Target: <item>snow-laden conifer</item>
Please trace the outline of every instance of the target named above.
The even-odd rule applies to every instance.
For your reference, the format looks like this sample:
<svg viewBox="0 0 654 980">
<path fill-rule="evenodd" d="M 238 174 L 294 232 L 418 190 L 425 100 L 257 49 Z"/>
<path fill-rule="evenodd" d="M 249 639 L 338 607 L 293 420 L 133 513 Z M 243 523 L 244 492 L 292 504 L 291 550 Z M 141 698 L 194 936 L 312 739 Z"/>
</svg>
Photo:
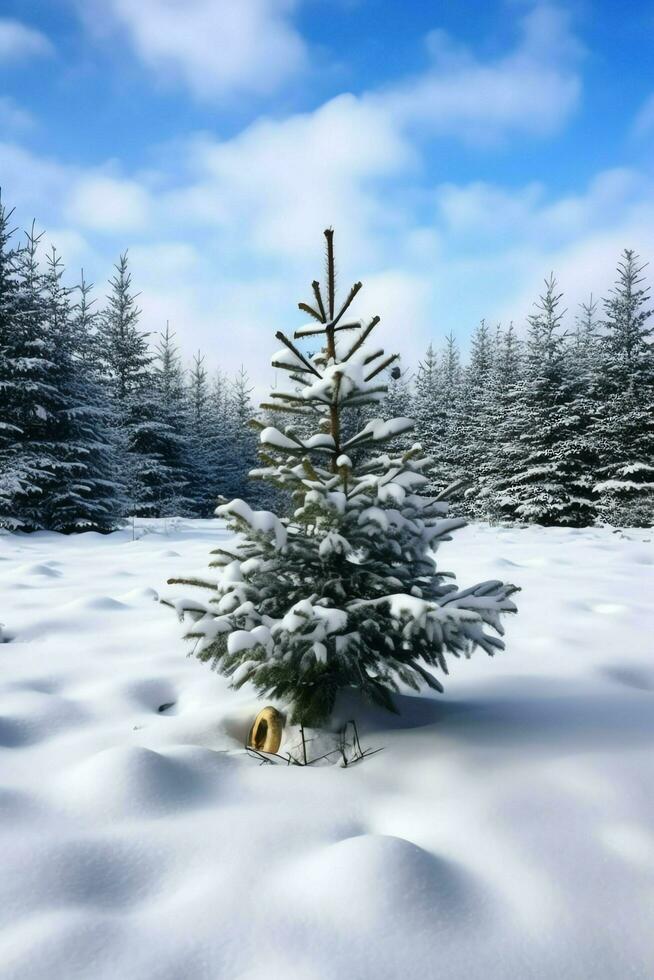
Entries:
<svg viewBox="0 0 654 980">
<path fill-rule="evenodd" d="M 263 492 L 261 482 L 248 480 L 248 473 L 257 463 L 257 437 L 250 423 L 256 412 L 251 399 L 253 389 L 246 370 L 242 365 L 240 369 L 227 385 L 225 394 L 223 428 L 224 442 L 220 470 L 222 493 L 225 497 L 240 497 L 256 504 L 262 497 L 271 496 Z"/>
<path fill-rule="evenodd" d="M 313 319 L 290 338 L 278 331 L 281 346 L 272 359 L 273 366 L 285 371 L 300 390 L 276 391 L 265 408 L 313 422 L 313 434 L 300 436 L 293 426 L 260 425 L 261 467 L 257 475 L 292 494 L 295 508 L 291 518 L 253 509 L 239 498 L 217 509 L 239 536 L 230 548 L 217 548 L 212 564 L 222 572 L 208 602 L 179 599 L 177 609 L 194 614 L 195 653 L 230 677 L 235 687 L 250 681 L 260 693 L 276 697 L 289 706 L 292 720 L 312 726 L 329 718 L 339 689 L 352 688 L 392 710 L 392 694 L 404 685 L 417 689 L 423 684 L 442 691 L 436 672 L 447 672 L 447 655 L 469 655 L 477 645 L 490 654 L 503 647 L 500 614 L 516 610 L 510 598 L 516 587 L 491 580 L 462 590 L 435 564 L 434 552 L 464 520 L 446 517 L 447 503 L 422 495 L 430 462 L 417 443 L 401 455 L 384 451 L 391 440 L 413 428 L 410 418 L 372 419 L 356 432 L 346 429 L 347 416 L 362 407 L 380 403 L 386 392 L 384 373 L 398 359 L 370 341 L 379 318 L 364 323 L 347 315 L 362 283 L 355 283 L 341 307 L 336 306 L 333 233 L 327 230 L 327 289 L 313 282 L 313 303 L 299 305 Z M 317 354 L 304 354 L 304 344 L 322 344 Z"/>
<path fill-rule="evenodd" d="M 187 432 L 185 426 L 183 383 L 173 334 L 168 324 L 156 347 L 156 355 L 148 372 L 141 375 L 137 385 L 127 393 L 119 408 L 128 450 L 127 458 L 132 512 L 138 516 L 151 517 L 169 517 L 187 513 L 193 505 L 188 495 L 187 471 L 188 467 Z"/>
<path fill-rule="evenodd" d="M 43 486 L 41 514 L 43 525 L 49 529 L 65 532 L 90 530 L 109 531 L 119 524 L 124 501 L 121 484 L 117 476 L 115 441 L 109 426 L 110 406 L 93 361 L 88 359 L 93 315 L 90 308 L 89 286 L 82 277 L 79 300 L 75 302 L 76 289 L 64 284 L 64 265 L 53 246 L 47 257 L 43 279 L 43 318 L 44 338 L 49 361 L 54 365 L 51 384 L 57 395 L 48 417 L 49 475 Z"/>
<path fill-rule="evenodd" d="M 458 494 L 457 508 L 469 516 L 479 512 L 475 505 L 479 490 L 479 465 L 486 455 L 494 433 L 492 416 L 493 372 L 495 352 L 493 346 L 494 336 L 483 318 L 472 336 L 469 362 L 463 374 L 460 393 L 454 414 L 452 437 L 456 448 L 454 454 L 458 471 L 456 475 L 465 483 Z"/>
<path fill-rule="evenodd" d="M 136 302 L 138 294 L 133 293 L 127 253 L 120 256 L 111 280 L 107 305 L 99 320 L 96 338 L 96 351 L 111 398 L 117 438 L 122 452 L 123 472 L 128 491 L 130 513 L 140 516 L 167 516 L 178 510 L 178 503 L 184 487 L 179 461 L 184 442 L 183 434 L 176 430 L 177 421 L 171 418 L 162 397 L 161 377 L 153 367 L 154 358 L 147 341 L 148 335 L 139 329 L 140 310 Z"/>
<path fill-rule="evenodd" d="M 220 418 L 216 410 L 216 404 L 212 398 L 208 374 L 205 362 L 205 357 L 199 349 L 194 356 L 187 376 L 186 394 L 187 408 L 189 456 L 189 479 L 193 494 L 193 511 L 197 517 L 209 517 L 213 513 L 219 495 L 222 491 L 219 487 L 219 472 L 221 468 L 221 452 L 223 437 L 224 420 Z"/>
<path fill-rule="evenodd" d="M 12 212 L 5 207 L 0 193 L 0 528 L 15 529 L 24 523 L 18 512 L 20 500 L 23 504 L 32 491 L 38 497 L 38 487 L 34 485 L 39 473 L 35 460 L 28 459 L 24 451 L 24 436 L 27 413 L 27 402 L 23 381 L 28 368 L 28 359 L 33 353 L 27 346 L 27 339 L 21 312 L 21 296 L 17 271 L 19 258 L 18 249 L 13 239 L 15 229 L 11 227 Z"/>
<path fill-rule="evenodd" d="M 3 450 L 2 507 L 2 526 L 29 531 L 47 527 L 43 504 L 55 482 L 54 471 L 60 466 L 59 449 L 56 444 L 57 419 L 63 404 L 60 387 L 60 373 L 56 358 L 57 348 L 49 342 L 44 277 L 39 266 L 39 245 L 41 237 L 32 226 L 12 263 L 18 292 L 11 316 L 7 320 L 7 328 L 4 340 L 0 385 L 7 410 L 0 403 L 0 413 L 4 431 L 9 437 Z"/>
<path fill-rule="evenodd" d="M 484 422 L 485 442 L 478 443 L 479 459 L 474 475 L 474 485 L 476 489 L 473 505 L 474 515 L 481 519 L 494 521 L 507 517 L 502 511 L 502 498 L 497 490 L 519 465 L 522 453 L 520 438 L 521 405 L 522 349 L 512 321 L 505 330 L 499 324 L 495 336 L 495 344 L 490 383 L 487 390 L 486 411 Z"/>
<path fill-rule="evenodd" d="M 515 397 L 505 435 L 506 465 L 493 489 L 497 496 L 498 510 L 506 517 L 547 525 L 586 526 L 594 521 L 593 480 L 594 451 L 589 433 L 590 425 L 589 406 L 584 397 L 584 378 L 575 371 L 562 323 L 565 312 L 562 308 L 556 280 L 553 274 L 545 280 L 545 291 L 536 304 L 536 312 L 530 316 L 525 374 L 513 390 Z"/>
<path fill-rule="evenodd" d="M 654 350 L 649 288 L 644 286 L 642 272 L 645 267 L 632 250 L 626 249 L 618 265 L 616 284 L 604 302 L 606 335 L 603 339 L 599 363 L 600 381 L 603 397 L 597 413 L 594 435 L 600 456 L 599 479 L 594 488 L 600 497 L 600 515 L 611 524 L 649 526 L 654 522 Z"/>
</svg>

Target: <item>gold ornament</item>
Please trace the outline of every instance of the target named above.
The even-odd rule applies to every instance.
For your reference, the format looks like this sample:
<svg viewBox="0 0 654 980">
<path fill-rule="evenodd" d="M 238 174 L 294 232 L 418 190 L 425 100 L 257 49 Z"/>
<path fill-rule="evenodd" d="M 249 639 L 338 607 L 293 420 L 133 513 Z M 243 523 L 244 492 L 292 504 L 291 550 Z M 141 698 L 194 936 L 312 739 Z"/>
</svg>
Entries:
<svg viewBox="0 0 654 980">
<path fill-rule="evenodd" d="M 281 713 L 273 706 L 267 706 L 259 712 L 250 730 L 247 742 L 248 746 L 258 751 L 273 754 L 278 752 L 282 738 L 284 723 L 284 719 Z"/>
</svg>

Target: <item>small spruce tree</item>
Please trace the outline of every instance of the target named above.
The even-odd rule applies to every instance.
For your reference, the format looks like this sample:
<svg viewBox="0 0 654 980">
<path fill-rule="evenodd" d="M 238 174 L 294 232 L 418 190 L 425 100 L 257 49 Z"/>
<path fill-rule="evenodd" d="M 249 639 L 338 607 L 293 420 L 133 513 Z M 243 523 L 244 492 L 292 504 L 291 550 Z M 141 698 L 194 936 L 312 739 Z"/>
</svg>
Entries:
<svg viewBox="0 0 654 980">
<path fill-rule="evenodd" d="M 210 587 L 213 597 L 203 608 L 197 600 L 180 600 L 177 607 L 196 616 L 189 636 L 196 640 L 195 654 L 230 677 L 235 688 L 250 681 L 258 692 L 276 697 L 289 706 L 291 721 L 315 727 L 329 719 L 338 691 L 353 687 L 373 701 L 395 711 L 392 695 L 402 684 L 417 690 L 423 683 L 441 692 L 435 671 L 447 672 L 446 654 L 467 655 L 478 645 L 491 655 L 502 647 L 500 613 L 516 611 L 510 597 L 516 587 L 492 580 L 461 590 L 434 562 L 434 551 L 464 520 L 446 518 L 447 503 L 420 494 L 428 481 L 424 473 L 430 463 L 417 443 L 402 453 L 386 453 L 380 449 L 413 426 L 409 418 L 372 419 L 352 434 L 345 424 L 349 414 L 384 400 L 383 373 L 398 359 L 376 346 L 366 347 L 379 317 L 365 325 L 345 316 L 362 283 L 354 284 L 341 308 L 336 307 L 333 232 L 327 230 L 327 293 L 313 282 L 314 305 L 300 304 L 313 323 L 295 332 L 294 341 L 279 331 L 276 336 L 284 346 L 273 356 L 273 366 L 288 372 L 301 391 L 274 391 L 274 401 L 261 407 L 313 422 L 314 434 L 301 437 L 291 424 L 280 428 L 259 422 L 262 466 L 257 475 L 292 495 L 296 507 L 291 518 L 253 509 L 239 498 L 217 508 L 239 536 L 229 547 L 216 549 L 213 564 L 223 571 L 217 585 L 192 579 L 185 582 Z M 324 344 L 317 354 L 304 355 L 301 344 L 318 339 Z"/>
</svg>

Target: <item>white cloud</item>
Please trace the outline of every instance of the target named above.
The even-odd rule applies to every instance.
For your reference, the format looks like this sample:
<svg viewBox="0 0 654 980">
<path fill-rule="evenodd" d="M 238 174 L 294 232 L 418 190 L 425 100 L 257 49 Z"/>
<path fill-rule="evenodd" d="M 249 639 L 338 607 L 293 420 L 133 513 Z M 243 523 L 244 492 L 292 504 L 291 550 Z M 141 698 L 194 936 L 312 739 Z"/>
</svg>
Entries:
<svg viewBox="0 0 654 980">
<path fill-rule="evenodd" d="M 170 199 L 180 217 L 215 226 L 239 247 L 266 255 L 302 260 L 326 225 L 338 226 L 351 251 L 363 258 L 375 250 L 374 242 L 393 218 L 389 204 L 384 204 L 375 190 L 375 184 L 409 169 L 415 158 L 412 149 L 382 111 L 348 94 L 335 98 L 311 114 L 296 116 L 280 122 L 259 121 L 232 140 L 221 142 L 206 137 L 190 145 L 193 181 Z"/>
<path fill-rule="evenodd" d="M 627 168 L 615 168 L 598 173 L 583 192 L 548 201 L 545 185 L 535 182 L 522 188 L 513 189 L 478 181 L 465 185 L 443 184 L 436 191 L 437 211 L 442 222 L 459 247 L 486 251 L 489 240 L 511 244 L 518 242 L 531 243 L 542 248 L 552 248 L 577 236 L 610 226 L 619 226 L 631 209 L 640 207 L 643 197 L 654 192 L 648 181 L 637 171 Z"/>
<path fill-rule="evenodd" d="M 5 197 L 9 198 L 26 220 L 38 215 L 40 220 L 46 220 L 53 208 L 60 208 L 71 169 L 57 161 L 31 153 L 14 143 L 0 142 L 0 186 L 4 188 Z"/>
<path fill-rule="evenodd" d="M 340 285 L 344 290 L 358 277 L 365 282 L 359 312 L 381 314 L 386 345 L 415 363 L 429 340 L 454 329 L 462 340 L 481 317 L 524 320 L 547 272 L 559 269 L 570 306 L 590 290 L 605 290 L 621 247 L 629 245 L 654 254 L 654 189 L 643 173 L 623 167 L 605 171 L 575 193 L 553 195 L 543 183 L 514 187 L 480 181 L 465 184 L 426 182 L 424 138 L 494 141 L 518 133 L 540 136 L 564 124 L 579 98 L 578 51 L 565 19 L 542 6 L 528 13 L 514 48 L 502 57 L 482 60 L 441 34 L 430 37 L 433 64 L 424 75 L 383 90 L 337 96 L 312 112 L 281 119 L 259 119 L 233 138 L 221 140 L 205 133 L 176 145 L 174 154 L 160 154 L 161 172 L 130 175 L 113 163 L 87 170 L 42 159 L 13 146 L 0 147 L 0 178 L 24 215 L 34 214 L 69 236 L 77 261 L 85 238 L 96 249 L 88 273 L 101 284 L 119 250 L 128 245 L 145 328 L 157 332 L 168 318 L 187 357 L 201 345 L 210 361 L 235 371 L 244 360 L 261 390 L 272 375 L 267 361 L 274 331 L 301 322 L 295 301 L 310 298 L 309 281 L 322 273 L 322 228 L 335 226 Z M 70 237 L 74 229 L 84 229 L 84 239 Z"/>
<path fill-rule="evenodd" d="M 39 31 L 25 25 L 17 20 L 6 18 L 0 18 L 0 63 L 11 62 L 35 56 L 40 56 L 52 53 L 53 48 L 47 37 Z"/>
<path fill-rule="evenodd" d="M 543 199 L 545 188 L 537 183 L 512 191 L 483 181 L 476 181 L 466 185 L 446 183 L 439 186 L 436 193 L 437 212 L 450 236 L 459 241 L 470 241 L 477 244 L 487 243 L 488 238 L 496 239 L 508 234 L 512 235 L 519 229 L 523 231 L 534 210 Z"/>
<path fill-rule="evenodd" d="M 306 50 L 303 40 L 292 24 L 291 16 L 296 5 L 295 0 L 137 0 L 108 0 L 94 3 L 91 8 L 80 0 L 82 12 L 95 28 L 118 28 L 124 32 L 137 55 L 165 82 L 175 81 L 185 84 L 194 95 L 203 98 L 220 98 L 243 92 L 261 94 L 272 92 L 303 68 L 306 62 Z"/>
<path fill-rule="evenodd" d="M 359 308 L 365 309 L 366 317 L 379 314 L 381 322 L 375 335 L 389 353 L 400 353 L 403 367 L 413 369 L 423 355 L 434 326 L 432 313 L 437 286 L 436 277 L 425 276 L 422 268 L 417 272 L 390 264 L 384 270 L 366 275 Z"/>
<path fill-rule="evenodd" d="M 117 178 L 100 174 L 84 175 L 74 183 L 68 200 L 67 213 L 69 220 L 89 229 L 111 233 L 120 232 L 125 233 L 139 230 L 145 227 L 149 219 L 151 210 L 149 193 L 146 188 L 136 181 Z"/>
<path fill-rule="evenodd" d="M 580 53 L 565 16 L 546 6 L 535 7 L 521 20 L 518 43 L 508 55 L 484 63 L 441 33 L 429 39 L 435 64 L 424 74 L 406 82 L 358 96 L 344 93 L 311 112 L 281 120 L 258 120 L 235 137 L 222 142 L 207 135 L 189 143 L 189 175 L 184 185 L 167 200 L 179 218 L 211 227 L 251 254 L 297 261 L 300 265 L 325 226 L 334 224 L 346 246 L 341 261 L 348 266 L 351 255 L 364 264 L 374 264 L 389 249 L 409 248 L 410 235 L 415 239 L 415 222 L 395 185 L 413 178 L 422 164 L 419 148 L 427 133 L 460 140 L 497 139 L 516 130 L 540 135 L 562 124 L 575 106 L 581 84 L 574 69 Z M 504 226 L 520 218 L 521 201 L 513 199 L 509 210 L 501 197 L 491 208 L 483 199 L 472 210 L 473 217 L 483 209 L 501 215 Z M 539 192 L 535 186 L 527 191 L 526 208 Z M 451 220 L 457 207 L 456 191 L 450 197 Z"/>
<path fill-rule="evenodd" d="M 559 9 L 539 3 L 518 22 L 519 40 L 514 50 L 499 58 L 483 61 L 466 48 L 458 45 L 443 31 L 434 31 L 427 37 L 434 64 L 431 69 L 376 96 L 401 123 L 429 129 L 432 133 L 454 135 L 468 143 L 489 143 L 516 132 L 544 136 L 556 131 L 569 117 L 579 102 L 581 85 L 576 66 L 583 51 L 570 30 L 568 16 Z"/>
<path fill-rule="evenodd" d="M 385 114 L 396 130 L 413 129 L 424 135 L 451 135 L 469 143 L 489 143 L 518 132 L 544 137 L 560 128 L 579 103 L 581 85 L 577 67 L 583 52 L 570 27 L 568 13 L 547 3 L 538 3 L 516 19 L 517 40 L 512 51 L 494 58 L 481 58 L 438 29 L 426 37 L 432 63 L 427 70 L 401 82 L 365 93 L 359 101 L 368 103 L 370 110 Z M 91 3 L 78 0 L 79 10 L 95 32 L 123 31 L 137 55 L 165 84 L 182 82 L 197 98 L 220 99 L 239 93 L 269 94 L 308 65 L 308 47 L 291 21 L 300 0 L 143 0 L 95 0 Z"/>
</svg>

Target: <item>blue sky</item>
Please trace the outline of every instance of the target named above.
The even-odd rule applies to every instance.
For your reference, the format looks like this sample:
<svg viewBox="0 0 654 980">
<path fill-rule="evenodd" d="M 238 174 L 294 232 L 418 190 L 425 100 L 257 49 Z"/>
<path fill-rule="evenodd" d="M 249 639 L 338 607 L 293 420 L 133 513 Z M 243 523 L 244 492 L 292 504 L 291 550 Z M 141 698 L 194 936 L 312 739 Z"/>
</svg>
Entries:
<svg viewBox="0 0 654 980">
<path fill-rule="evenodd" d="M 493 2 L 463 4 L 376 0 L 6 0 L 0 6 L 0 184 L 23 224 L 35 216 L 61 250 L 73 277 L 81 264 L 101 287 L 119 250 L 129 247 L 147 329 L 158 331 L 169 318 L 187 358 L 198 346 L 232 372 L 244 361 L 258 385 L 266 382 L 274 330 L 297 322 L 294 306 L 322 265 L 320 232 L 327 223 L 335 227 L 342 280 L 364 279 L 361 313 L 382 312 L 385 332 L 414 364 L 427 344 L 453 328 L 463 342 L 481 317 L 523 324 L 544 275 L 556 270 L 572 314 L 578 301 L 606 289 L 619 251 L 626 245 L 654 258 L 654 4 Z"/>
</svg>

